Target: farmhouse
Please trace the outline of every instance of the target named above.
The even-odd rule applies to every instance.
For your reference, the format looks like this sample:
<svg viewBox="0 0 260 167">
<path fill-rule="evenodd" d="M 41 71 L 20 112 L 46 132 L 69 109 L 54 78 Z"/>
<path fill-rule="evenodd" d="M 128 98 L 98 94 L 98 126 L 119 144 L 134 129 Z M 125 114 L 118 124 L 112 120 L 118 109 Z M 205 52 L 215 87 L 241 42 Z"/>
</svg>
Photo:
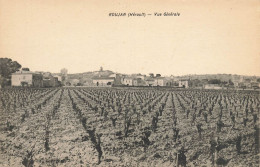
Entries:
<svg viewBox="0 0 260 167">
<path fill-rule="evenodd" d="M 43 74 L 43 86 L 46 87 L 56 87 L 60 86 L 60 82 L 58 81 L 58 77 L 56 77 L 52 76 L 52 74 L 48 72 L 44 73 Z"/>
<path fill-rule="evenodd" d="M 158 77 L 154 78 L 154 86 L 166 86 L 166 81 L 165 77 Z"/>
<path fill-rule="evenodd" d="M 123 85 L 132 86 L 134 85 L 134 78 L 126 76 L 124 76 L 121 78 L 121 82 Z"/>
<path fill-rule="evenodd" d="M 23 68 L 23 69 L 12 74 L 11 79 L 11 85 L 14 86 L 21 86 L 38 87 L 42 87 L 43 85 L 43 76 L 40 74 L 31 72 L 28 68 Z"/>
<path fill-rule="evenodd" d="M 52 76 L 57 78 L 59 82 L 62 82 L 62 76 L 58 75 L 54 75 Z"/>
<path fill-rule="evenodd" d="M 102 87 L 110 87 L 114 84 L 115 80 L 115 77 L 109 77 L 111 76 L 107 77 L 103 77 L 102 76 L 98 77 L 94 77 L 93 76 L 92 81 L 95 86 Z"/>
<path fill-rule="evenodd" d="M 187 80 L 180 80 L 179 83 L 179 87 L 188 88 L 189 86 L 189 81 Z"/>
<path fill-rule="evenodd" d="M 133 80 L 133 86 L 145 86 L 146 85 L 145 81 L 140 78 L 136 78 L 134 79 Z"/>
</svg>

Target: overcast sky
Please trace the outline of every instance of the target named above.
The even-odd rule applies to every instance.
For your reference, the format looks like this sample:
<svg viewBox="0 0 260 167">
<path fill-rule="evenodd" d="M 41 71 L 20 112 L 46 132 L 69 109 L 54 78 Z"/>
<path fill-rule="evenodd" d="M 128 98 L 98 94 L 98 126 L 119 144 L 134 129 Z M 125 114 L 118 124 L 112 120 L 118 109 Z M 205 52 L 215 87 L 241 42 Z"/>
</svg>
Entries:
<svg viewBox="0 0 260 167">
<path fill-rule="evenodd" d="M 208 1 L 196 0 L 191 3 L 185 0 L 181 1 L 141 0 L 98 0 L 0 0 L 0 57 L 7 57 L 17 61 L 24 67 L 28 67 L 33 71 L 40 71 L 59 72 L 63 67 L 67 68 L 69 73 L 77 73 L 98 70 L 101 65 L 106 70 L 124 73 L 159 73 L 163 75 L 210 74 L 220 73 L 250 75 L 260 75 L 260 0 L 248 0 Z M 154 12 L 180 12 L 180 17 L 157 17 L 153 16 L 141 17 L 108 17 L 109 12 L 142 12 L 154 14 Z"/>
</svg>

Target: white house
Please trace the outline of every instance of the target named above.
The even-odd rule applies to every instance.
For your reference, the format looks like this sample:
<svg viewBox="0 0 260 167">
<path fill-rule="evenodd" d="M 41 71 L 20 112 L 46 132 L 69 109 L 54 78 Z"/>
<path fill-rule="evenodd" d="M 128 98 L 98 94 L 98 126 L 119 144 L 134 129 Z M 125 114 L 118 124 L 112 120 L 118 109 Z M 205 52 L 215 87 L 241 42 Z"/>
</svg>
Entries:
<svg viewBox="0 0 260 167">
<path fill-rule="evenodd" d="M 58 80 L 59 81 L 61 82 L 62 81 L 62 77 L 59 75 L 55 75 L 52 77 L 56 77 Z"/>
<path fill-rule="evenodd" d="M 109 87 L 113 85 L 115 80 L 115 78 L 113 77 L 96 77 L 92 78 L 93 83 L 95 86 L 102 87 Z"/>
<path fill-rule="evenodd" d="M 27 68 L 26 70 L 22 69 L 22 70 L 16 72 L 11 75 L 11 85 L 14 86 L 27 86 L 38 87 L 42 87 L 43 85 L 43 76 L 40 74 L 34 73 L 28 70 Z"/>
<path fill-rule="evenodd" d="M 179 87 L 188 88 L 189 86 L 189 81 L 187 80 L 179 80 Z"/>
<path fill-rule="evenodd" d="M 158 77 L 154 78 L 154 86 L 166 86 L 166 81 L 164 77 Z"/>
<path fill-rule="evenodd" d="M 123 85 L 132 86 L 133 86 L 133 80 L 135 80 L 131 77 L 125 76 L 127 77 L 123 77 L 121 78 L 121 82 Z"/>
</svg>

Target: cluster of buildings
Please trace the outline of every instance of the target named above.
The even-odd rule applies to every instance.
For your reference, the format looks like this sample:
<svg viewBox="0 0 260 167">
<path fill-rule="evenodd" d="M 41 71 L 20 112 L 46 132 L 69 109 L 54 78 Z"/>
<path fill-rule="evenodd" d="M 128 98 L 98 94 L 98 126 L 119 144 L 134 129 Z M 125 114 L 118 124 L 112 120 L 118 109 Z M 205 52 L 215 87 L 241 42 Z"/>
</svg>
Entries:
<svg viewBox="0 0 260 167">
<path fill-rule="evenodd" d="M 230 88 L 241 89 L 259 89 L 260 87 L 260 81 L 255 77 L 247 77 L 235 75 L 233 75 L 231 79 L 228 80 L 230 81 L 220 80 L 224 82 L 224 83 L 220 84 L 206 84 L 202 87 L 205 89 L 226 89 Z M 223 84 L 225 83 L 226 81 L 226 84 Z"/>
<path fill-rule="evenodd" d="M 234 82 L 234 87 L 237 88 L 260 88 L 260 83 L 258 79 L 257 81 L 257 77 L 252 77 L 248 78 L 250 77 L 236 76 L 234 75 L 232 78 L 233 84 Z"/>
<path fill-rule="evenodd" d="M 159 74 L 149 74 L 149 76 L 138 74 L 127 75 L 114 73 L 111 71 L 103 71 L 103 68 L 101 66 L 100 71 L 93 72 L 89 72 L 88 76 L 68 77 L 67 71 L 66 69 L 62 69 L 60 74 L 54 75 L 48 72 L 32 72 L 27 68 L 23 68 L 19 71 L 12 74 L 11 79 L 11 85 L 21 87 L 56 87 L 64 85 L 65 86 L 80 86 L 103 87 L 121 86 L 132 87 L 171 87 L 188 88 L 215 89 L 242 88 L 260 88 L 260 83 L 259 78 L 248 78 L 236 75 L 229 77 L 229 75 L 211 76 L 186 76 L 176 77 L 172 76 L 168 77 L 163 77 Z M 218 84 L 210 81 L 218 81 Z"/>
<path fill-rule="evenodd" d="M 56 87 L 61 86 L 61 77 L 59 76 L 53 76 L 51 73 L 47 72 L 32 72 L 28 69 L 30 68 L 22 68 L 21 70 L 16 72 L 12 74 L 11 79 L 11 84 L 12 86 L 23 87 Z"/>
<path fill-rule="evenodd" d="M 101 87 L 120 86 L 143 86 L 158 87 L 156 86 L 165 87 L 177 87 L 188 88 L 189 86 L 189 81 L 187 80 L 174 81 L 172 78 L 168 77 L 161 77 L 160 75 L 152 76 L 148 76 L 139 74 L 129 75 L 115 74 L 111 74 L 113 75 L 105 76 L 97 76 L 92 78 L 93 87 L 94 86 Z"/>
<path fill-rule="evenodd" d="M 157 86 L 164 87 L 171 87 L 188 88 L 193 87 L 191 88 L 208 89 L 226 89 L 233 88 L 240 89 L 238 88 L 252 89 L 256 89 L 260 87 L 260 82 L 255 78 L 247 78 L 239 76 L 239 77 L 228 78 L 224 76 L 222 78 L 218 79 L 214 76 L 203 76 L 203 78 L 195 79 L 188 76 L 178 77 L 163 77 L 158 74 L 156 76 L 152 75 L 148 76 L 139 74 L 129 75 L 116 74 L 112 74 L 108 76 L 102 76 L 100 75 L 92 78 L 92 86 L 100 87 L 121 86 L 142 86 L 159 87 Z M 219 84 L 209 83 L 213 80 L 218 80 L 220 83 Z"/>
</svg>

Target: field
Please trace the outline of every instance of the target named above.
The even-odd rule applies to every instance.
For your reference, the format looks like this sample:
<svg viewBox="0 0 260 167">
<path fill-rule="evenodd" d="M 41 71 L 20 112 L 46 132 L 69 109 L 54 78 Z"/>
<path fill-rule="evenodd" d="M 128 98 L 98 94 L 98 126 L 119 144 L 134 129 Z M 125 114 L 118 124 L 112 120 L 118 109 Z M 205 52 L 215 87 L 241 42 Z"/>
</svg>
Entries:
<svg viewBox="0 0 260 167">
<path fill-rule="evenodd" d="M 1 131 L 0 140 L 0 166 L 112 166 L 177 166 L 177 164 L 184 166 L 213 166 L 213 164 L 220 166 L 259 166 L 259 121 L 260 97 L 258 91 L 212 90 L 172 89 L 140 88 L 59 88 L 37 89 L 24 88 L 26 89 L 0 89 L 0 127 Z"/>
</svg>

